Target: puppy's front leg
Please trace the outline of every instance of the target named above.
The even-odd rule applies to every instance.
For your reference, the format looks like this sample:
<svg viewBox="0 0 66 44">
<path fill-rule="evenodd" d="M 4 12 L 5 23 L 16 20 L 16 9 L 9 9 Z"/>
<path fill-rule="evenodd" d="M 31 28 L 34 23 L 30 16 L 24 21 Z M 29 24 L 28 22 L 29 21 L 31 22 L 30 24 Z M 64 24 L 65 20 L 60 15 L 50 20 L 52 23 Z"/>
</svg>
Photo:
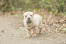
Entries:
<svg viewBox="0 0 66 44">
<path fill-rule="evenodd" d="M 27 36 L 28 38 L 31 37 L 31 30 L 29 28 L 27 31 Z"/>
<path fill-rule="evenodd" d="M 33 36 L 36 37 L 37 35 L 37 31 L 34 27 L 33 32 Z"/>
</svg>

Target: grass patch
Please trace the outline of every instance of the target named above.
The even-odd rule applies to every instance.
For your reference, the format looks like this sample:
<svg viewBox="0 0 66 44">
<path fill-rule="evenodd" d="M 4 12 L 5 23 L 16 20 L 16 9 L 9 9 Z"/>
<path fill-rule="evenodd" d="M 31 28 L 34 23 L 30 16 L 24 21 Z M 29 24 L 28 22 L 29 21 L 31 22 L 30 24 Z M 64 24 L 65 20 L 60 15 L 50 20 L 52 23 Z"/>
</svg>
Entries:
<svg viewBox="0 0 66 44">
<path fill-rule="evenodd" d="M 12 16 L 18 16 L 18 14 L 12 14 Z"/>
<path fill-rule="evenodd" d="M 65 16 L 66 16 L 66 13 L 63 13 L 60 15 Z"/>
<path fill-rule="evenodd" d="M 42 19 L 46 18 L 44 17 L 46 16 L 42 16 Z"/>
<path fill-rule="evenodd" d="M 23 21 L 24 17 L 24 16 L 22 16 L 21 18 Z"/>
</svg>

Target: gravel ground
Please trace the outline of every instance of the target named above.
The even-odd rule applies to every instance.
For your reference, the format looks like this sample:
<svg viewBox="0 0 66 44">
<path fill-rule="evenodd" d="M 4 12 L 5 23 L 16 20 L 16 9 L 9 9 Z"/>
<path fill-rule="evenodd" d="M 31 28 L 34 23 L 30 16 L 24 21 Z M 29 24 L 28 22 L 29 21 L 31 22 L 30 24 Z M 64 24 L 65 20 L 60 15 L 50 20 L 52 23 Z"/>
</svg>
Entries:
<svg viewBox="0 0 66 44">
<path fill-rule="evenodd" d="M 21 20 L 17 17 L 16 17 L 9 15 L 3 15 L 1 16 L 0 17 L 0 44 L 66 44 L 66 34 L 62 33 L 54 33 L 56 32 L 52 33 L 54 32 L 49 32 L 43 31 L 42 34 L 37 36 L 38 37 L 25 38 L 26 34 L 26 32 L 24 28 L 25 27 L 20 26 L 22 25 L 22 20 Z M 52 29 L 53 29 L 53 28 L 52 27 Z"/>
</svg>

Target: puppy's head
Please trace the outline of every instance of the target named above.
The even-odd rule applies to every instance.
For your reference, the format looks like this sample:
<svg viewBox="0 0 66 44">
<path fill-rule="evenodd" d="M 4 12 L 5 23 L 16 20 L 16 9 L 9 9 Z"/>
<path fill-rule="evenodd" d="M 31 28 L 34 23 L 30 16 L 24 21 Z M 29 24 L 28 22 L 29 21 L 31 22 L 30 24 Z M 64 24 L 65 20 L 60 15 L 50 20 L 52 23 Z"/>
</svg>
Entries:
<svg viewBox="0 0 66 44">
<path fill-rule="evenodd" d="M 24 15 L 24 19 L 25 19 L 27 23 L 32 23 L 33 16 L 33 12 L 25 12 Z"/>
</svg>

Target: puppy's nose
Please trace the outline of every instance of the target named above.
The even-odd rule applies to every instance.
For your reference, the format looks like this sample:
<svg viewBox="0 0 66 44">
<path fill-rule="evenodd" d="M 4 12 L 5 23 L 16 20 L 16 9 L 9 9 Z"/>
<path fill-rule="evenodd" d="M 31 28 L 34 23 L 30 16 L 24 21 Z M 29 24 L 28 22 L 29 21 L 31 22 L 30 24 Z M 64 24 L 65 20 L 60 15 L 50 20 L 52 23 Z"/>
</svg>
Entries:
<svg viewBox="0 0 66 44">
<path fill-rule="evenodd" d="M 30 20 L 30 18 L 27 19 Z"/>
</svg>

